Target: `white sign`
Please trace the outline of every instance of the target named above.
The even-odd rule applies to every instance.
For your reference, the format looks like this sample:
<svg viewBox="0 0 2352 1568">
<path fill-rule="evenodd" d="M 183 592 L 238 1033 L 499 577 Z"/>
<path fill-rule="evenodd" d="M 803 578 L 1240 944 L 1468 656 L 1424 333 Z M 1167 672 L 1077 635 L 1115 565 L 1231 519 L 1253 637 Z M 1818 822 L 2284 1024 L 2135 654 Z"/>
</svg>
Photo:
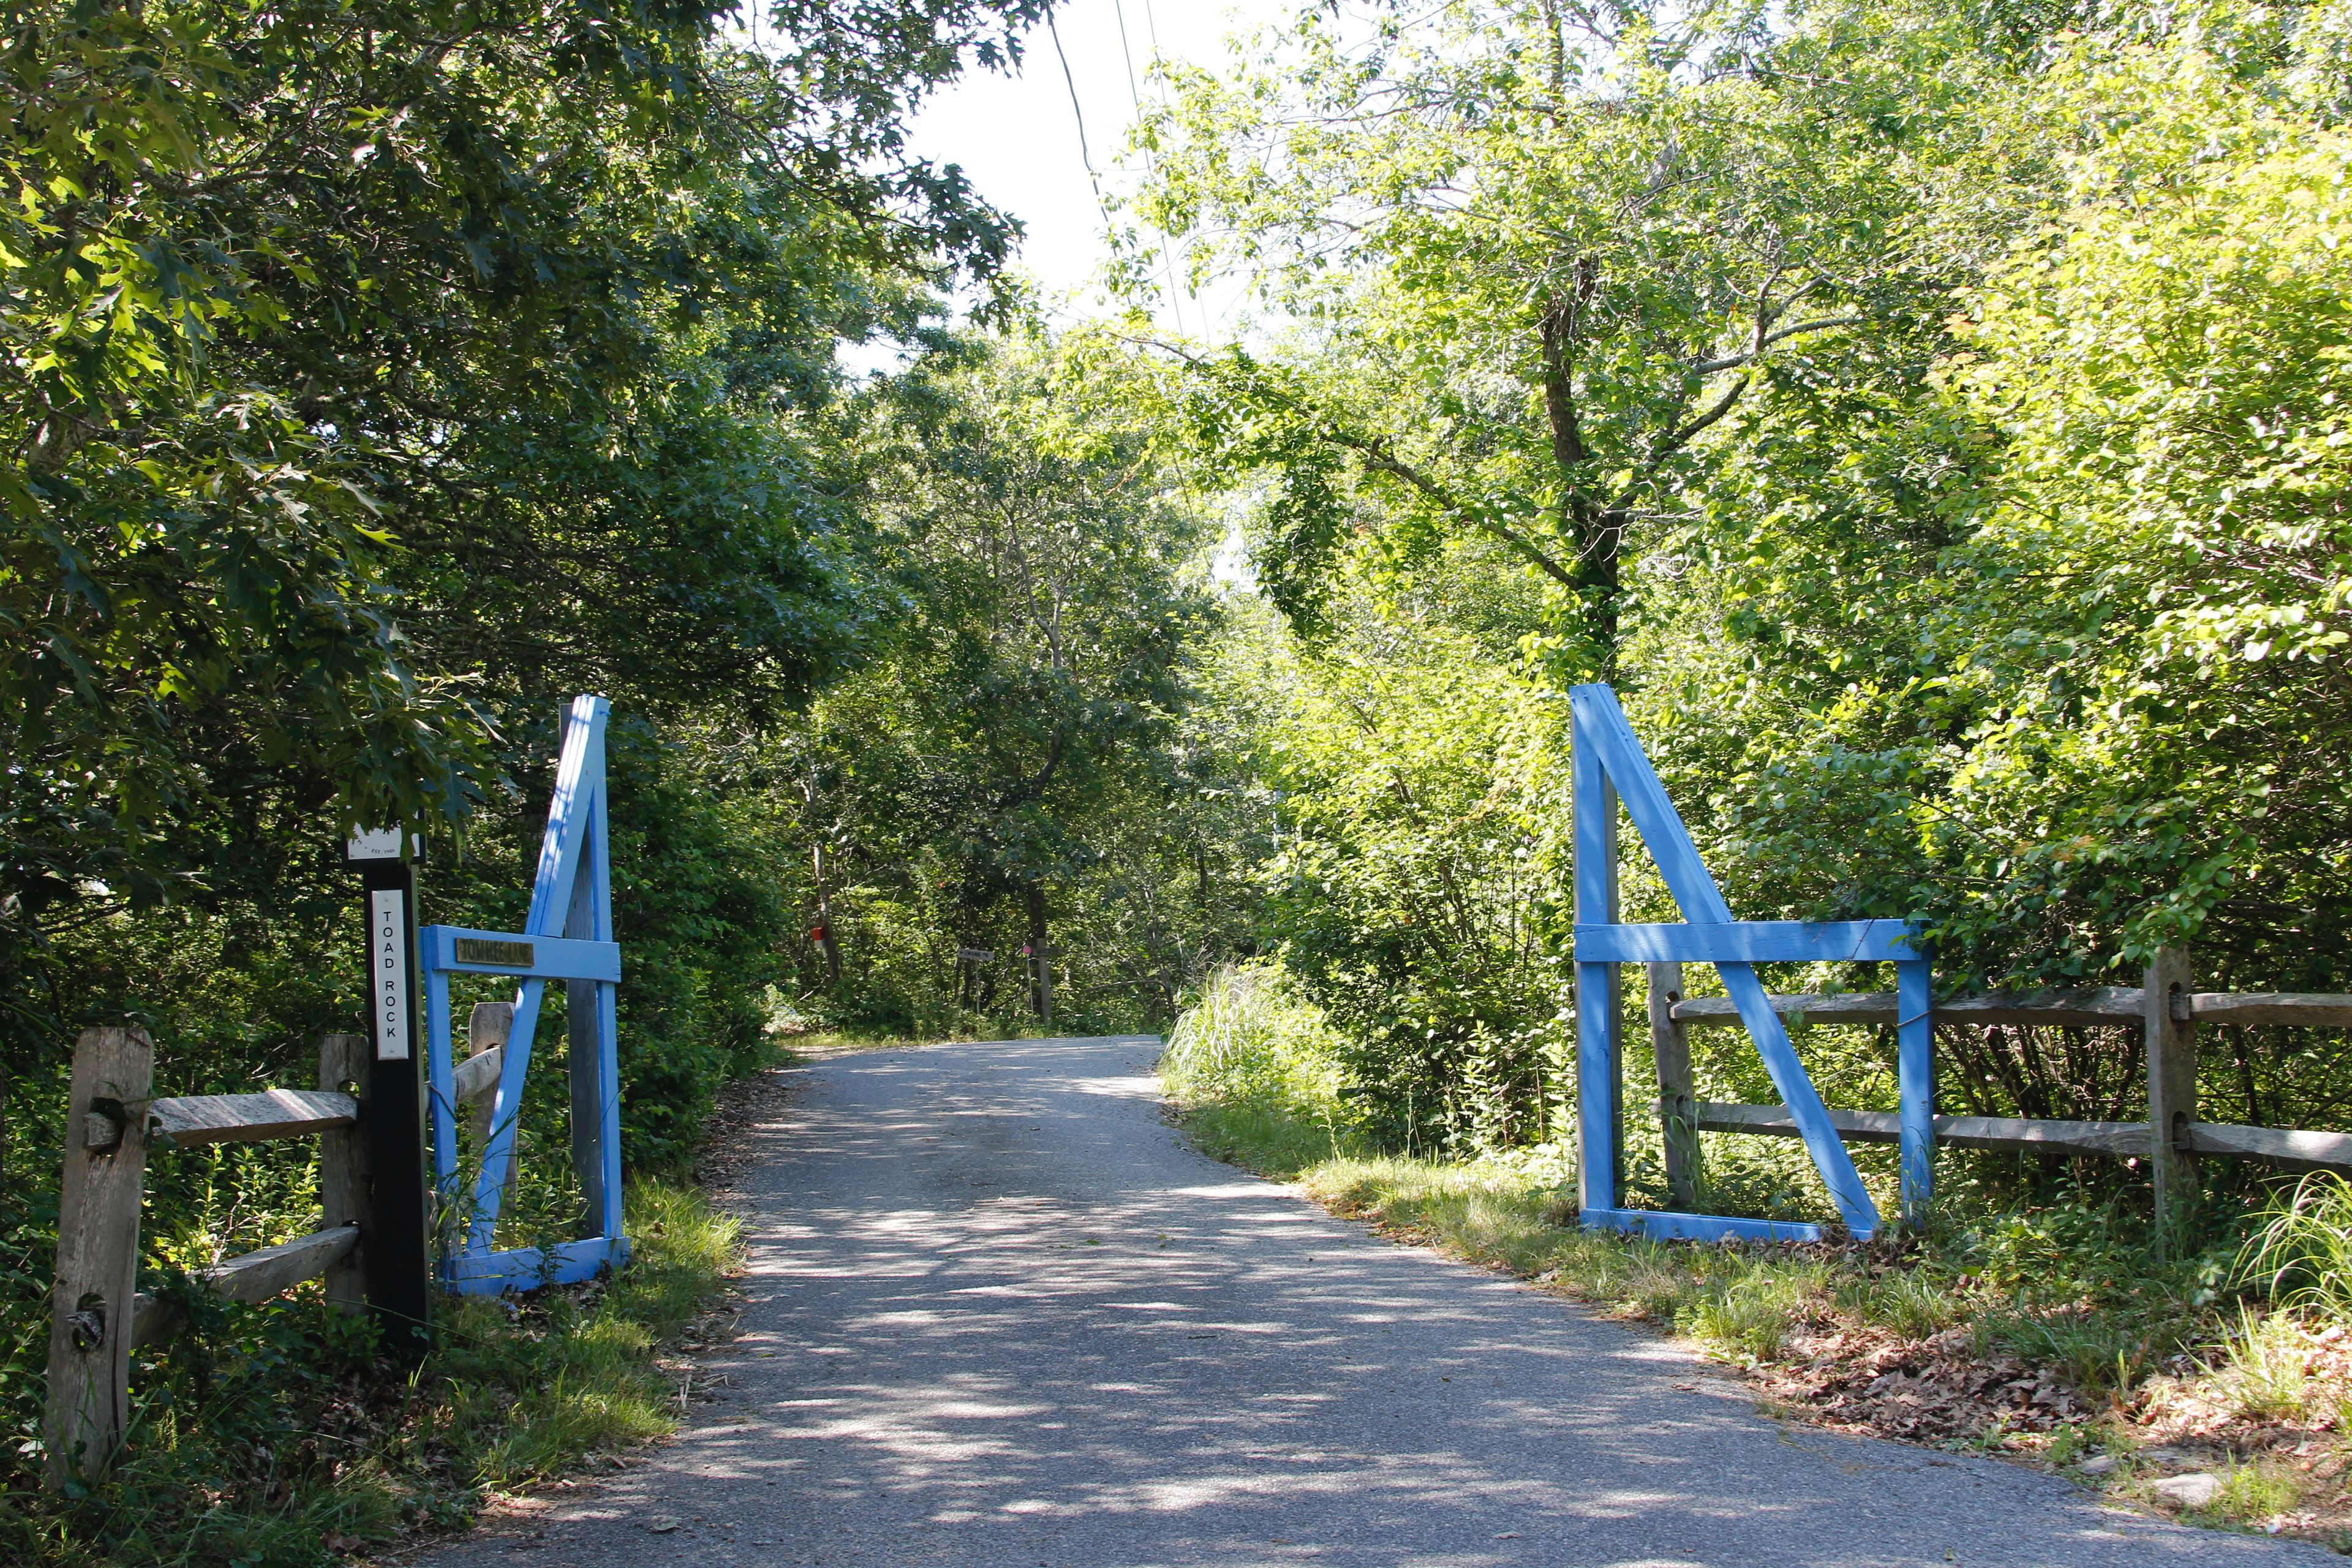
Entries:
<svg viewBox="0 0 2352 1568">
<path fill-rule="evenodd" d="M 396 889 L 370 891 L 371 965 L 376 1060 L 404 1060 L 410 1058 L 410 957 L 405 934 L 404 894 Z"/>
<path fill-rule="evenodd" d="M 352 861 L 373 860 L 397 860 L 402 858 L 400 828 L 361 828 L 347 840 L 346 858 Z"/>
</svg>

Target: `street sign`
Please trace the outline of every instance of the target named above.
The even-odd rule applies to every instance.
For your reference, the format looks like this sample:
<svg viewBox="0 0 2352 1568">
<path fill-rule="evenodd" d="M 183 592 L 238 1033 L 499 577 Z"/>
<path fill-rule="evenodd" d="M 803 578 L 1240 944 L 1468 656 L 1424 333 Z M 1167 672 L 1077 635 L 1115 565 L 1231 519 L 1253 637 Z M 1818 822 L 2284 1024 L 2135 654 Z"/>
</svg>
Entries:
<svg viewBox="0 0 2352 1568">
<path fill-rule="evenodd" d="M 371 1044 L 369 1071 L 362 1101 L 362 1125 L 373 1192 L 373 1219 L 362 1242 L 367 1301 L 387 1352 L 397 1365 L 415 1365 L 429 1349 L 431 1282 L 422 1064 L 417 1047 L 415 887 L 412 859 L 420 841 L 395 829 L 362 830 L 346 841 L 345 861 L 361 874 L 365 921 Z"/>
<path fill-rule="evenodd" d="M 421 836 L 413 834 L 409 837 L 409 853 L 403 855 L 400 831 L 394 828 L 378 829 L 357 829 L 347 840 L 344 854 L 345 865 L 356 868 L 365 863 L 420 858 L 422 854 Z"/>
<path fill-rule="evenodd" d="M 529 970 L 536 965 L 536 945 L 529 942 L 483 938 L 457 937 L 453 940 L 453 958 L 457 963 Z"/>
<path fill-rule="evenodd" d="M 378 1061 L 404 1061 L 412 1058 L 411 1022 L 414 973 L 411 955 L 409 905 L 407 892 L 395 887 L 368 890 L 373 1055 Z"/>
</svg>

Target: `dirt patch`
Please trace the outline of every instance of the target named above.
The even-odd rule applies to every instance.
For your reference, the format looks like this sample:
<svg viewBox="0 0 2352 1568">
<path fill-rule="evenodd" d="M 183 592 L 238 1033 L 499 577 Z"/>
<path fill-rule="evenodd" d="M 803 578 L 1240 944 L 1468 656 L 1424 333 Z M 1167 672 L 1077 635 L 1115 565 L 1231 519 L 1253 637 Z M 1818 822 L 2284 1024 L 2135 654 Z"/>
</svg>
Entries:
<svg viewBox="0 0 2352 1568">
<path fill-rule="evenodd" d="M 692 1182 L 719 1202 L 740 1198 L 739 1179 L 757 1158 L 756 1140 L 750 1134 L 782 1117 L 792 1099 L 806 1086 L 795 1061 L 767 1068 L 728 1082 L 719 1091 L 702 1126 L 706 1142 L 692 1170 Z"/>
</svg>

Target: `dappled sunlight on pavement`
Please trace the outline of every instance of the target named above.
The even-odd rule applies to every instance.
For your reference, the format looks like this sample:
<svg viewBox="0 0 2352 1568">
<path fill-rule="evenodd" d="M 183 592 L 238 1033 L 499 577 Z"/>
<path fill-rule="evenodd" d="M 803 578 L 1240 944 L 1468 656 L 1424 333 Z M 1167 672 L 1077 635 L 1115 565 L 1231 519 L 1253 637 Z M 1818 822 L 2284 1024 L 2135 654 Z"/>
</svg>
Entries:
<svg viewBox="0 0 2352 1568">
<path fill-rule="evenodd" d="M 803 1070 L 809 1091 L 759 1137 L 742 1335 L 705 1363 L 727 1382 L 681 1439 L 635 1469 L 530 1520 L 433 1555 L 434 1563 L 600 1568 L 614 1564 L 858 1563 L 1444 1565 L 2111 1564 L 2333 1562 L 2315 1548 L 2199 1532 L 2106 1510 L 2066 1483 L 1992 1462 L 1781 1426 L 1755 1415 L 1743 1390 L 1651 1336 L 1599 1321 L 1513 1282 L 1378 1239 L 1277 1186 L 1244 1178 L 1187 1150 L 1159 1118 L 1150 1039 L 992 1043 L 843 1057 Z"/>
</svg>

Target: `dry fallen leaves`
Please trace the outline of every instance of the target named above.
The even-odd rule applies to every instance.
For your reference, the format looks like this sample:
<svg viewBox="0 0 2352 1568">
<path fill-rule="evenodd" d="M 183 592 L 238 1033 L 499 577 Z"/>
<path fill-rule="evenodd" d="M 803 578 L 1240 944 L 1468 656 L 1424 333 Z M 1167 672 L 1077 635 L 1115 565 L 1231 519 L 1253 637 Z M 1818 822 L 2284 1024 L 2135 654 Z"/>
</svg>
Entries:
<svg viewBox="0 0 2352 1568">
<path fill-rule="evenodd" d="M 2016 1357 L 1984 1355 L 1974 1349 L 1966 1330 L 1954 1329 L 1923 1341 L 1905 1341 L 1884 1330 L 1843 1327 L 1791 1337 L 1783 1360 L 1756 1367 L 1754 1375 L 1775 1401 L 1804 1407 L 1825 1421 L 1915 1442 L 1931 1443 L 1978 1436 L 1988 1431 L 2043 1432 L 2086 1414 L 2080 1397 L 2048 1369 L 2035 1369 Z"/>
</svg>

